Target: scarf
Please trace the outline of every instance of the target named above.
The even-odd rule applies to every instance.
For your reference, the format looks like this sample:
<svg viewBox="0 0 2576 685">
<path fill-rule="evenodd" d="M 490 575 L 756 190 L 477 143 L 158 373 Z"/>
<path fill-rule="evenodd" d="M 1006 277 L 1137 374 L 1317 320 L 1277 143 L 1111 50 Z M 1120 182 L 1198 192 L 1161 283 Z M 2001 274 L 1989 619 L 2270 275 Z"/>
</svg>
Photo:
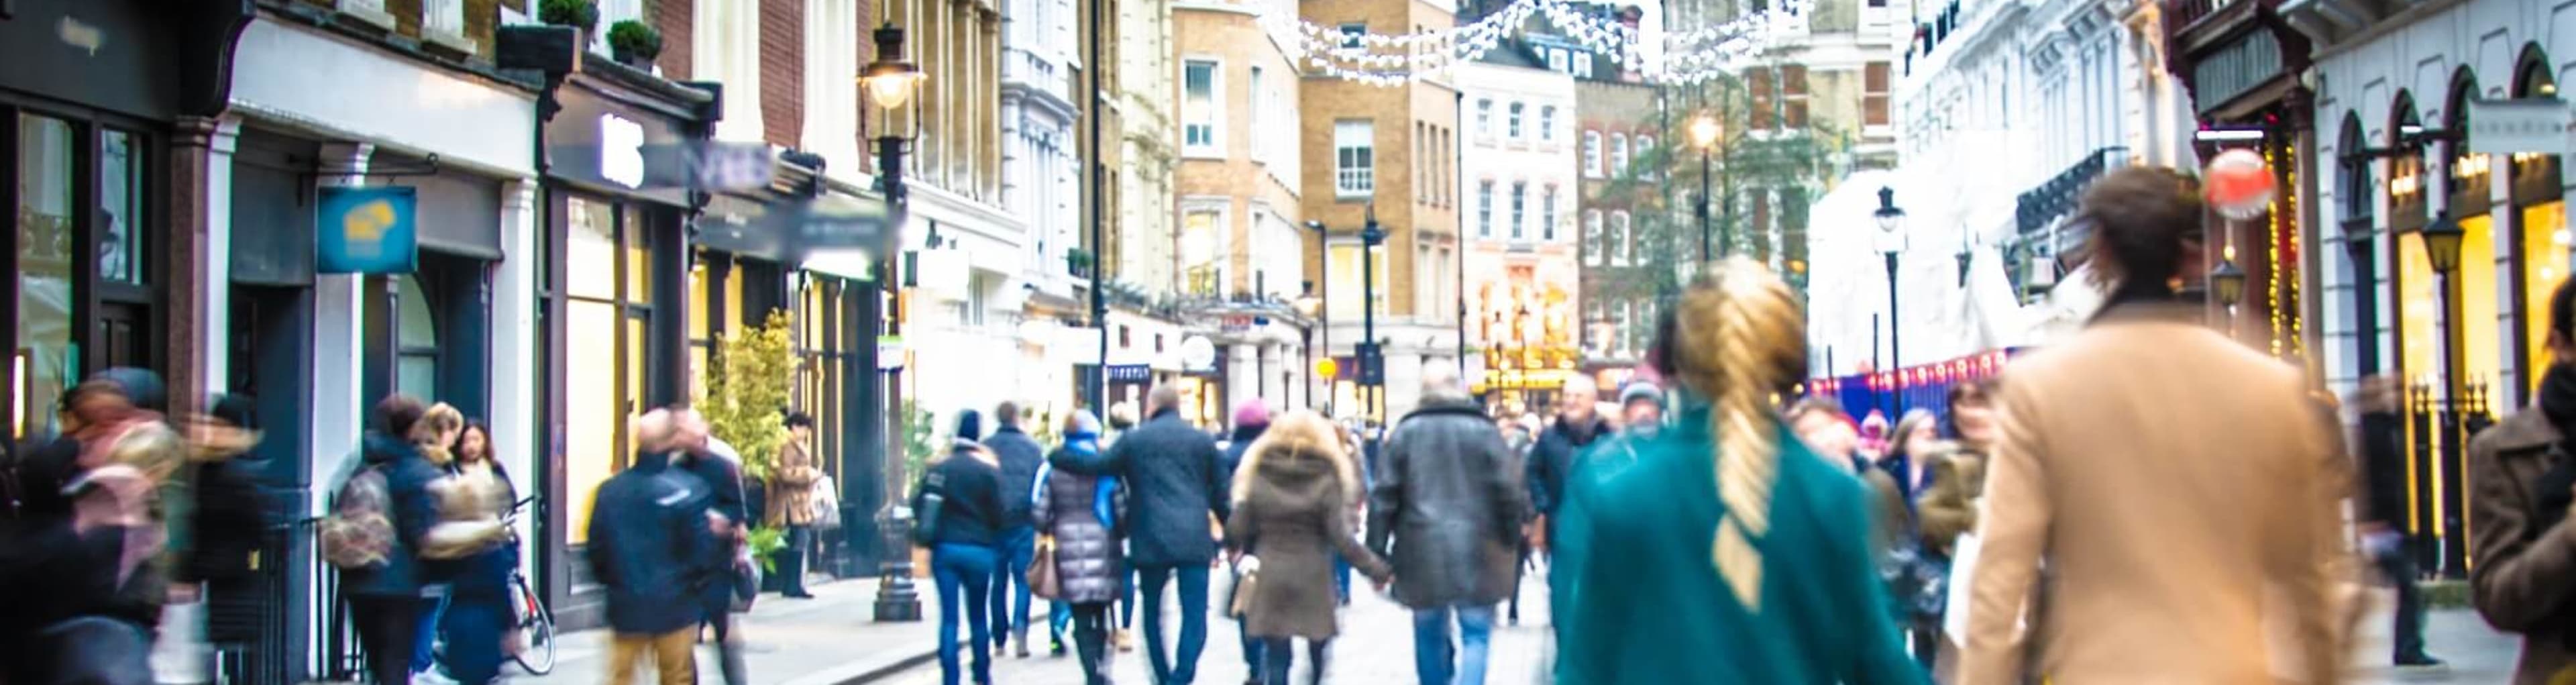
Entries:
<svg viewBox="0 0 2576 685">
<path fill-rule="evenodd" d="M 2564 364 L 2551 364 L 2544 373 L 2539 391 L 2539 406 L 2551 425 L 2558 430 L 2563 439 L 2570 436 L 2576 436 L 2576 365 Z"/>
</svg>

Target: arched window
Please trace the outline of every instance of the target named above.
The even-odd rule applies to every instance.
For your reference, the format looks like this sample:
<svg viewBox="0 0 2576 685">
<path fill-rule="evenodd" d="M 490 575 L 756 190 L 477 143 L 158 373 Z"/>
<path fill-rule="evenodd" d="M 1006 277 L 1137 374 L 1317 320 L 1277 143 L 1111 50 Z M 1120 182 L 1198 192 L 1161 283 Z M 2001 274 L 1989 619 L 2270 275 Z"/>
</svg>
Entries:
<svg viewBox="0 0 2576 685">
<path fill-rule="evenodd" d="M 2394 99 L 2385 138 L 2395 153 L 2389 160 L 2387 189 L 2390 197 L 2389 229 L 2393 232 L 2402 233 L 2421 228 L 2424 224 L 2425 193 L 2440 186 L 2421 176 L 2425 166 L 2424 150 L 2416 145 L 2424 126 L 2410 93 L 2401 91 Z"/>
<path fill-rule="evenodd" d="M 2372 158 L 2364 152 L 2369 147 L 2358 113 L 2353 113 L 2346 116 L 2338 146 L 2340 183 L 2337 190 L 2341 203 L 2342 226 L 2347 237 L 2366 234 L 2371 228 L 2376 206 L 2376 185 L 2372 178 Z"/>
<path fill-rule="evenodd" d="M 1634 247 L 1630 233 L 1630 214 L 1625 211 L 1614 211 L 1610 216 L 1610 222 L 1605 241 L 1611 256 L 1610 264 L 1624 266 L 1629 264 L 1633 257 Z"/>
<path fill-rule="evenodd" d="M 428 401 L 438 401 L 438 383 L 439 336 L 436 321 L 425 290 L 415 274 L 405 274 L 397 277 L 397 391 Z"/>
<path fill-rule="evenodd" d="M 1603 214 L 1597 210 L 1587 210 L 1582 214 L 1583 228 L 1583 239 L 1582 252 L 1585 263 L 1595 265 L 1601 265 L 1608 249 L 1604 236 Z"/>
<path fill-rule="evenodd" d="M 2485 154 L 2472 154 L 2464 136 L 2470 129 L 2469 103 L 2478 96 L 2478 87 L 2473 73 L 2464 66 L 2456 72 L 2444 106 L 2444 128 L 2453 134 L 2455 143 L 2449 146 L 2451 156 L 2443 180 L 2444 193 L 2452 196 L 2453 216 L 2482 212 L 2488 203 L 2487 182 L 2490 170 L 2486 165 Z"/>
</svg>

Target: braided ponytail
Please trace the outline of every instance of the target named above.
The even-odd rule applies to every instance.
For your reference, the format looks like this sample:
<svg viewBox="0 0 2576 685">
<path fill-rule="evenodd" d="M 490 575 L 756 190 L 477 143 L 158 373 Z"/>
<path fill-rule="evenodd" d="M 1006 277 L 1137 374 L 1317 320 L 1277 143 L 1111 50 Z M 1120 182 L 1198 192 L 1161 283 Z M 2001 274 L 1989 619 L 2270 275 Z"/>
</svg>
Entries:
<svg viewBox="0 0 2576 685">
<path fill-rule="evenodd" d="M 1762 560 L 1759 542 L 1769 531 L 1772 496 L 1778 473 L 1777 419 L 1771 411 L 1771 395 L 1799 373 L 1804 363 L 1801 310 L 1787 285 L 1760 264 L 1739 257 L 1727 260 L 1681 295 L 1666 359 L 1680 383 L 1712 401 L 1708 428 L 1714 440 L 1717 492 L 1724 510 L 1713 545 L 1713 562 L 1738 599 L 1750 611 L 1760 611 Z"/>
</svg>

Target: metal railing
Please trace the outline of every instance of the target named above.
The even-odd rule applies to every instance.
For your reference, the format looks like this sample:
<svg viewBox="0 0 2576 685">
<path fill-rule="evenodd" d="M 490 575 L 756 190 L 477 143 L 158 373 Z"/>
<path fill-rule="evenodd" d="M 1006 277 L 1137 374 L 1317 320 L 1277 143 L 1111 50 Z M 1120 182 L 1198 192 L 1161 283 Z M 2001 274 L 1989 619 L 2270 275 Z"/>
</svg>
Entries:
<svg viewBox="0 0 2576 685">
<path fill-rule="evenodd" d="M 2407 388 L 2407 416 L 2413 437 L 2412 444 L 2410 505 L 2415 523 L 2413 552 L 2419 567 L 2447 578 L 2466 578 L 2465 479 L 2466 447 L 2474 436 L 2495 424 L 2492 385 L 2476 379 L 2462 385 L 2458 398 L 2444 398 L 2439 383 L 2421 379 Z"/>
</svg>

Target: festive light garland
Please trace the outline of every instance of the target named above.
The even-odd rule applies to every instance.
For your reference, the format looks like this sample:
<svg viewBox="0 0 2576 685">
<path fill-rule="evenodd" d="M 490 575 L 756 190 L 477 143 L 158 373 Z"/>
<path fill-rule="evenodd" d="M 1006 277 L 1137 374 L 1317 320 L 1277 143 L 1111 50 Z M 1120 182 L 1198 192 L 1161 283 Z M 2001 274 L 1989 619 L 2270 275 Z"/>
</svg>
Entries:
<svg viewBox="0 0 2576 685">
<path fill-rule="evenodd" d="M 2282 333 L 2284 329 L 2284 321 L 2280 306 L 2282 272 L 2279 246 L 2281 223 L 2280 200 L 2276 199 L 2273 211 L 2267 213 L 2267 228 L 2262 241 L 2265 258 L 2269 263 L 2266 293 L 2270 327 L 2270 353 L 2277 358 L 2283 351 Z M 2261 145 L 2267 171 L 2278 168 L 2274 147 L 2268 143 Z"/>
<path fill-rule="evenodd" d="M 1290 45 L 1291 57 L 1319 73 L 1387 88 L 1440 74 L 1464 62 L 1474 61 L 1500 45 L 1535 16 L 1542 17 L 1578 43 L 1622 67 L 1634 68 L 1653 80 L 1695 84 L 1727 73 L 1771 44 L 1771 37 L 1800 28 L 1806 21 L 1810 0 L 1790 0 L 1773 9 L 1747 15 L 1724 23 L 1679 33 L 1661 32 L 1652 38 L 1637 28 L 1593 14 L 1565 0 L 1515 0 L 1510 4 L 1467 25 L 1401 34 L 1353 33 L 1270 12 L 1266 5 L 1244 3 L 1264 29 Z"/>
</svg>

